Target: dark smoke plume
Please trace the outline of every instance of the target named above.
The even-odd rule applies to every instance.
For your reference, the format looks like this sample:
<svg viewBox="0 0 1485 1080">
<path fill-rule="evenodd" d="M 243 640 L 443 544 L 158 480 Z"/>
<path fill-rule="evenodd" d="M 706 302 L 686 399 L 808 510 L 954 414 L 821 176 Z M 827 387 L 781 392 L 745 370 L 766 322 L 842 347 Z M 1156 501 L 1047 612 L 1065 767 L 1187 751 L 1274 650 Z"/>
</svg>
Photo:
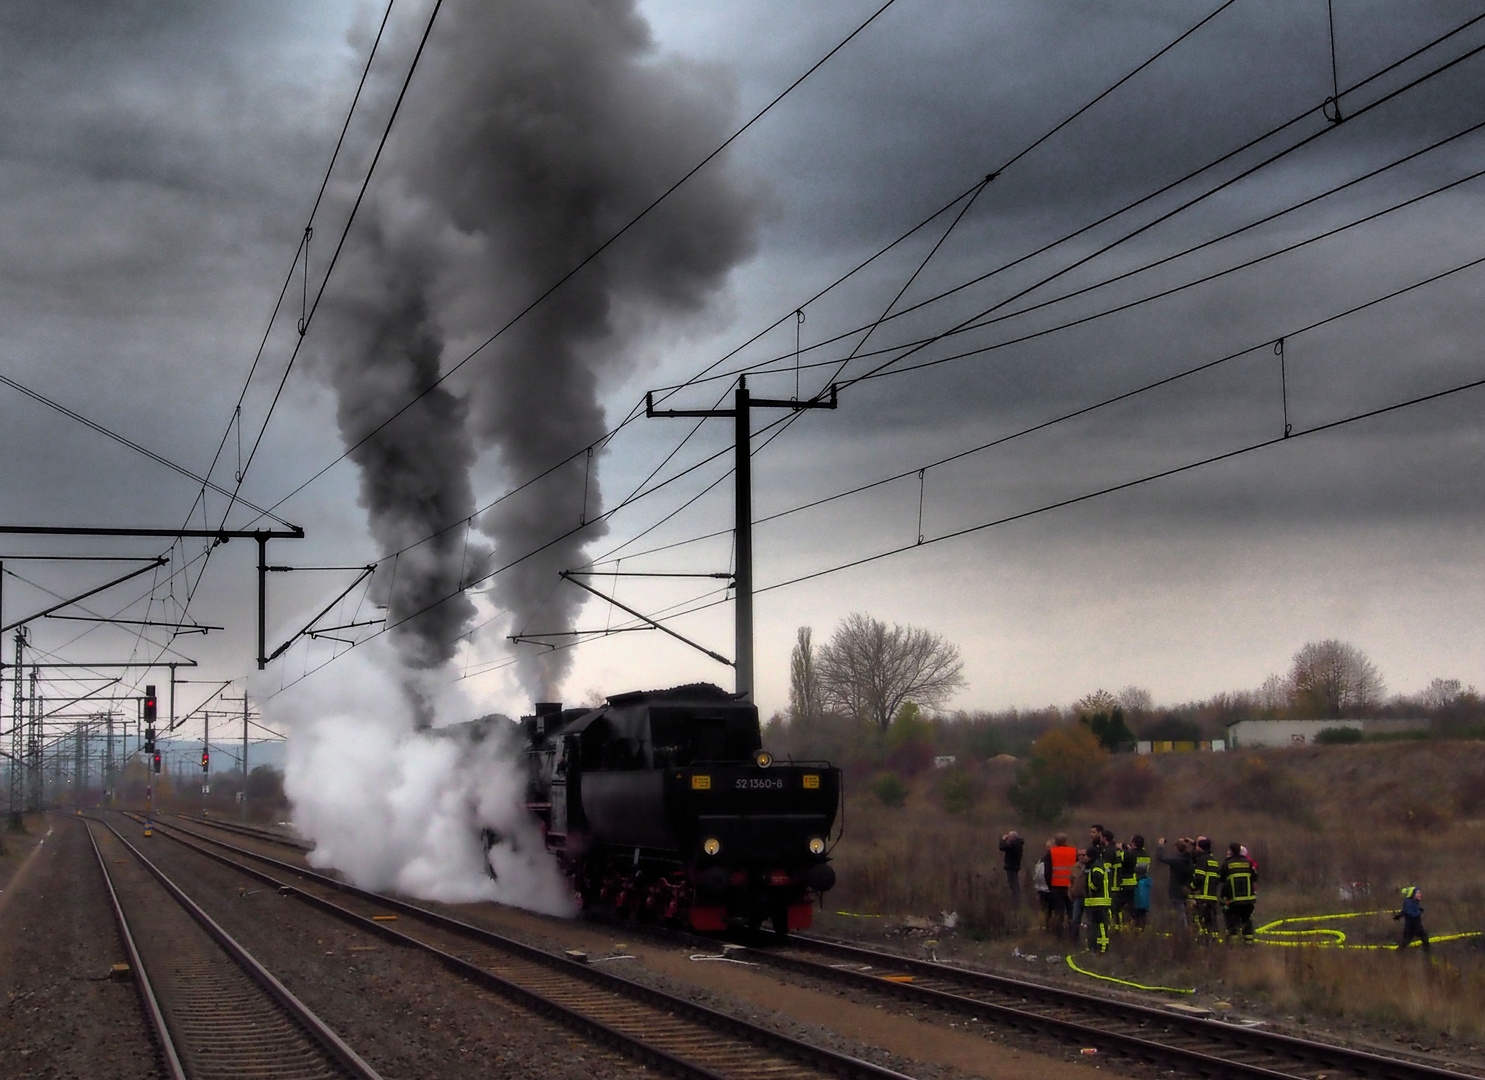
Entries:
<svg viewBox="0 0 1485 1080">
<path fill-rule="evenodd" d="M 395 217 L 401 242 L 377 249 L 378 260 L 427 266 L 426 277 L 387 268 L 384 276 L 413 284 L 418 298 L 383 311 L 383 339 L 400 343 L 412 381 L 425 375 L 423 349 L 437 339 L 432 321 L 463 351 L 569 271 L 725 137 L 734 105 L 729 82 L 714 70 L 659 55 L 633 0 L 518 0 L 496 4 L 446 4 L 397 138 L 397 150 L 376 212 Z M 664 319 L 699 314 L 735 264 L 752 252 L 758 197 L 716 161 L 476 360 L 465 387 L 474 447 L 493 449 L 509 481 L 522 481 L 599 439 L 606 423 L 598 398 L 599 378 L 630 363 L 629 344 Z M 470 458 L 463 431 L 420 432 L 464 419 L 455 401 L 445 399 L 420 421 L 399 420 L 378 460 L 362 461 L 366 489 L 392 498 L 366 500 L 374 518 L 421 519 L 437 490 L 449 520 L 464 514 Z M 596 463 L 583 456 L 485 516 L 478 526 L 493 541 L 497 566 L 525 554 L 602 512 Z M 584 545 L 607 531 L 602 525 L 586 529 L 494 579 L 491 596 L 516 629 L 571 629 L 584 595 L 558 582 L 556 571 L 582 562 Z M 468 620 L 468 607 L 449 605 L 420 628 L 409 653 L 417 664 L 448 655 L 447 643 Z M 519 677 L 532 695 L 552 696 L 570 664 L 569 653 L 524 656 Z M 437 443 L 416 486 L 403 485 L 402 441 Z M 419 564 L 431 587 L 441 558 L 455 560 L 438 581 L 457 580 L 460 544 L 452 541 Z M 383 411 L 399 397 L 385 380 L 378 380 Z M 358 373 L 344 369 L 335 382 L 343 396 Z M 390 461 L 391 482 L 371 476 Z"/>
<path fill-rule="evenodd" d="M 330 374 L 337 391 L 337 419 L 342 436 L 352 445 L 386 417 L 388 402 L 404 402 L 431 385 L 438 376 L 444 340 L 429 315 L 424 276 L 414 260 L 389 258 L 382 226 L 371 221 L 346 272 L 355 281 L 328 310 L 334 341 Z M 468 471 L 476 456 L 466 424 L 467 406 L 439 386 L 431 391 L 401 418 L 351 453 L 361 472 L 361 504 L 367 509 L 372 534 L 383 550 L 398 551 L 461 518 L 470 518 L 474 508 Z M 404 662 L 414 668 L 433 668 L 452 657 L 456 639 L 475 611 L 471 600 L 456 591 L 466 558 L 464 530 L 455 528 L 409 550 L 381 569 L 373 580 L 373 595 L 384 605 Z"/>
</svg>

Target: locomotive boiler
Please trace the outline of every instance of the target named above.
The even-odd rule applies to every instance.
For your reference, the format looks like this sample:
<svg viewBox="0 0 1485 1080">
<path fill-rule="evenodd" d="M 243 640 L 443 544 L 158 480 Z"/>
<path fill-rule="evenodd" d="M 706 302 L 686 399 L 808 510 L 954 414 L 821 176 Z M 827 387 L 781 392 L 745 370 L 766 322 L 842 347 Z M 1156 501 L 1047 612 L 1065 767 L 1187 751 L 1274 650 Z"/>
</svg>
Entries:
<svg viewBox="0 0 1485 1080">
<path fill-rule="evenodd" d="M 529 775 L 527 806 L 540 820 L 548 849 L 556 855 L 582 906 L 607 908 L 623 915 L 687 925 L 698 930 L 722 930 L 730 926 L 760 927 L 767 920 L 779 936 L 810 926 L 813 903 L 835 884 L 829 855 L 841 792 L 840 771 L 824 762 L 778 762 L 762 746 L 757 707 L 707 683 L 616 695 L 596 709 L 564 709 L 557 703 L 539 703 L 533 716 L 524 717 Z"/>
</svg>

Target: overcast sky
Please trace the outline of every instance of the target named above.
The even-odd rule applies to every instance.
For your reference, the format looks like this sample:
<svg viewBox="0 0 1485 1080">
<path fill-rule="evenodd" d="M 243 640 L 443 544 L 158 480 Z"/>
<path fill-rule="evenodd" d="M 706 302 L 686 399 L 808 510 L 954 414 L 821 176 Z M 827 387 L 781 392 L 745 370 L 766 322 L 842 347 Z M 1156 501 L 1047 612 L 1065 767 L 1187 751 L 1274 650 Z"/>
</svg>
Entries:
<svg viewBox="0 0 1485 1080">
<path fill-rule="evenodd" d="M 1281 436 L 1286 416 L 1298 438 L 1148 484 L 759 594 L 756 698 L 765 713 L 787 705 L 787 657 L 798 625 L 823 638 L 850 611 L 937 630 L 962 648 L 968 684 L 954 707 L 1040 706 L 1134 683 L 1168 703 L 1259 684 L 1308 640 L 1337 636 L 1366 650 L 1396 693 L 1444 675 L 1483 685 L 1479 628 L 1485 617 L 1480 389 L 1309 436 L 1307 429 L 1481 377 L 1481 265 L 1311 330 L 1308 326 L 1484 256 L 1485 128 L 1189 255 L 1184 253 L 1485 122 L 1485 52 L 1369 109 L 1367 105 L 1485 44 L 1485 20 L 1342 98 L 1339 125 L 1320 113 L 1333 88 L 1327 5 L 1239 1 L 988 183 L 892 310 L 976 283 L 874 330 L 862 354 L 938 335 L 982 312 L 1008 317 L 927 345 L 894 366 L 973 354 L 844 388 L 836 411 L 804 413 L 754 457 L 757 518 L 903 472 L 896 482 L 756 527 L 755 577 L 762 588 Z M 294 256 L 384 8 L 380 3 L 5 3 L 0 42 L 0 373 L 198 473 L 233 488 L 293 350 L 304 285 L 296 276 L 234 425 L 232 414 Z M 468 497 L 478 509 L 624 419 L 647 390 L 758 364 L 754 393 L 794 397 L 797 328 L 803 395 L 816 393 L 862 336 L 821 343 L 879 318 L 964 203 L 792 318 L 807 299 L 1008 161 L 1220 4 L 897 3 L 543 307 L 448 379 L 445 420 L 406 415 L 408 448 L 468 427 Z M 367 362 L 366 314 L 391 297 L 412 306 L 432 364 L 446 372 L 867 18 L 881 3 L 527 3 L 491 9 L 446 0 L 336 271 L 241 490 L 258 507 L 276 504 L 407 399 L 407 386 Z M 436 681 L 461 687 L 470 707 L 520 713 L 544 670 L 565 699 L 700 679 L 731 685 L 731 671 L 655 631 L 592 640 L 541 671 L 509 665 L 508 633 L 613 628 L 630 620 L 555 577 L 586 558 L 628 572 L 725 572 L 731 565 L 731 491 L 725 455 L 510 573 L 529 576 L 459 612 Z M 203 522 L 196 484 L 16 392 L 0 386 L 0 519 L 10 524 L 166 526 Z M 730 421 L 696 421 L 640 418 L 603 446 L 445 542 L 438 570 L 466 580 L 632 493 L 726 448 Z M 202 683 L 245 676 L 256 644 L 251 541 L 216 550 L 192 595 L 203 544 L 177 545 L 170 566 L 85 601 L 88 611 L 150 622 L 189 619 L 227 629 L 174 640 Z M 369 521 L 359 464 L 346 460 L 275 508 L 309 537 L 271 546 L 273 563 L 353 567 L 382 558 L 416 513 Z M 399 0 L 313 230 L 308 289 L 316 294 L 431 8 Z M 1335 5 L 1335 77 L 1343 91 L 1482 13 L 1485 3 L 1348 2 Z M 42 653 L 80 662 L 163 657 L 169 629 L 38 619 L 31 633 Z M 5 560 L 5 623 L 129 568 Z M 332 601 L 354 573 L 271 575 L 270 650 Z M 343 642 L 302 640 L 273 663 L 257 690 L 350 677 Z M 926 472 L 933 462 L 1197 365 L 1250 350 L 1206 372 Z M 351 594 L 320 626 L 374 619 L 399 573 L 440 580 L 418 549 Z M 597 584 L 643 612 L 683 606 L 719 581 L 619 578 Z M 7 537 L 3 554 L 157 554 L 166 543 Z M 675 630 L 730 657 L 730 604 L 678 618 Z M 1296 118 L 1296 124 L 1129 213 L 1033 254 Z M 707 409 L 732 387 L 724 378 L 683 388 L 668 405 Z M 469 507 L 429 498 L 417 514 L 465 519 Z M 843 382 L 897 355 L 853 359 Z M 1335 235 L 1232 269 L 1375 214 Z M 205 519 L 219 525 L 225 500 L 211 494 Z M 210 689 L 182 687 L 182 712 Z"/>
</svg>

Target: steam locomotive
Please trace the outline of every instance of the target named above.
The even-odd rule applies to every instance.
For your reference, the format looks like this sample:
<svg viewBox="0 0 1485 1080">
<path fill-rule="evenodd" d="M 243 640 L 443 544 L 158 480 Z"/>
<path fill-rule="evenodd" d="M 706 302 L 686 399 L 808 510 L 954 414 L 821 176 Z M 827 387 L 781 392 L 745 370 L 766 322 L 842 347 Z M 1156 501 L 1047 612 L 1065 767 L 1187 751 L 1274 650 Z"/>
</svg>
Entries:
<svg viewBox="0 0 1485 1080">
<path fill-rule="evenodd" d="M 563 709 L 559 703 L 537 703 L 534 715 L 524 717 L 528 769 L 527 807 L 540 821 L 548 849 L 556 855 L 584 908 L 603 907 L 623 915 L 685 925 L 704 932 L 744 926 L 757 930 L 768 920 L 778 936 L 810 926 L 813 902 L 835 884 L 829 854 L 841 791 L 840 771 L 823 762 L 778 762 L 762 746 L 757 707 L 710 684 L 691 684 L 670 689 L 619 694 L 597 709 Z"/>
</svg>

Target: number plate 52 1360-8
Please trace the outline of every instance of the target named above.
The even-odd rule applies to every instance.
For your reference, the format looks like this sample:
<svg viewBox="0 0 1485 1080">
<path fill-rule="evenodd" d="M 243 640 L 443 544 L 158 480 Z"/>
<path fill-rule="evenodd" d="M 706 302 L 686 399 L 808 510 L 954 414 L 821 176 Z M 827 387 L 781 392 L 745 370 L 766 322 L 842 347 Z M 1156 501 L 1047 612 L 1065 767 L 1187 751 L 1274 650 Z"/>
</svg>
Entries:
<svg viewBox="0 0 1485 1080">
<path fill-rule="evenodd" d="M 775 778 L 751 778 L 741 777 L 736 779 L 735 784 L 736 789 L 782 789 L 784 785 L 783 777 Z"/>
</svg>

